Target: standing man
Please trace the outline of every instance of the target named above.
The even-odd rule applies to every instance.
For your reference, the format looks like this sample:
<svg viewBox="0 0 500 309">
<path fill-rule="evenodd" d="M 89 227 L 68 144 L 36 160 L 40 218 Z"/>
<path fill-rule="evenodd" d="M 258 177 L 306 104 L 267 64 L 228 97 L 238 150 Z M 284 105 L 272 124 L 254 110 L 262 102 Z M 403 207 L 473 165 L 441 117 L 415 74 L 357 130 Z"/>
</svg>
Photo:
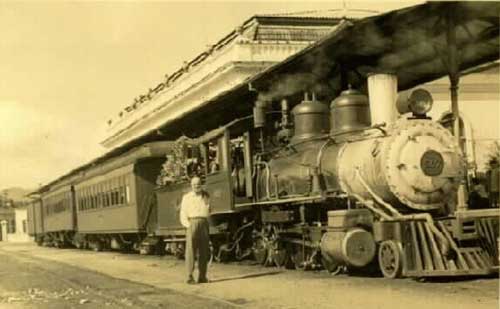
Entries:
<svg viewBox="0 0 500 309">
<path fill-rule="evenodd" d="M 187 284 L 195 284 L 193 273 L 197 254 L 198 256 L 198 268 L 199 272 L 198 279 L 198 283 L 208 283 L 207 275 L 207 267 L 210 255 L 209 240 L 209 230 L 208 217 L 210 212 L 209 197 L 208 193 L 201 188 L 201 179 L 196 176 L 191 179 L 191 191 L 183 196 L 181 204 L 180 219 L 181 223 L 186 229 L 186 251 L 185 258 L 188 277 Z"/>
</svg>

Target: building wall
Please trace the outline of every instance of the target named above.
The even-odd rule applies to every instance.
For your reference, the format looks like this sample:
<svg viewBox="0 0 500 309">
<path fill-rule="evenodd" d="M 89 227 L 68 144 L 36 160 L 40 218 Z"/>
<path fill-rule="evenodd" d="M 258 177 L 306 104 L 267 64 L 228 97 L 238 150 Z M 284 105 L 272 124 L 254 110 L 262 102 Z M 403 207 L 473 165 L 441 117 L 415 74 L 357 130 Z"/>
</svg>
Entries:
<svg viewBox="0 0 500 309">
<path fill-rule="evenodd" d="M 1 235 L 4 236 L 1 241 L 16 242 L 26 242 L 33 241 L 33 238 L 27 234 L 28 230 L 27 221 L 27 208 L 16 208 L 14 211 L 14 220 L 9 222 L 10 224 L 14 223 L 15 227 L 5 228 L 5 230 L 9 230 L 6 235 Z M 7 225 L 9 224 L 4 224 Z"/>
</svg>

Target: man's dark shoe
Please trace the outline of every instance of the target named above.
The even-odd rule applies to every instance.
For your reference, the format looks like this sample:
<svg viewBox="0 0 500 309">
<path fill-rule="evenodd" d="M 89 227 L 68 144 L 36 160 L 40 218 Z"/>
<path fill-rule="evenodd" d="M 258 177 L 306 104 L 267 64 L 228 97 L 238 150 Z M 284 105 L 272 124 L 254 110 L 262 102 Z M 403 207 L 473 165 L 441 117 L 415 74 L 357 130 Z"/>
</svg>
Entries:
<svg viewBox="0 0 500 309">
<path fill-rule="evenodd" d="M 185 282 L 188 284 L 196 284 L 195 280 L 191 277 Z"/>
<path fill-rule="evenodd" d="M 198 280 L 198 283 L 209 283 L 209 280 L 206 278 L 202 278 Z"/>
</svg>

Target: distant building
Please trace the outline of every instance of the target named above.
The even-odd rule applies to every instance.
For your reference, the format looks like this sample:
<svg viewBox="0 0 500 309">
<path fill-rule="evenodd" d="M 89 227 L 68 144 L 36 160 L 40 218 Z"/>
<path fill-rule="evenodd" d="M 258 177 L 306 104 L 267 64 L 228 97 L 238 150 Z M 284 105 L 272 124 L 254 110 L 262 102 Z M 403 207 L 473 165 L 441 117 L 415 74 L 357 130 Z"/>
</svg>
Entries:
<svg viewBox="0 0 500 309">
<path fill-rule="evenodd" d="M 2 207 L 1 209 L 0 207 L 0 241 L 6 241 L 8 237 L 8 234 L 15 232 L 15 212 L 13 208 Z"/>
<path fill-rule="evenodd" d="M 33 238 L 28 235 L 28 212 L 27 207 L 14 208 L 14 226 L 11 230 L 7 235 L 7 242 L 24 242 L 33 241 Z"/>
</svg>

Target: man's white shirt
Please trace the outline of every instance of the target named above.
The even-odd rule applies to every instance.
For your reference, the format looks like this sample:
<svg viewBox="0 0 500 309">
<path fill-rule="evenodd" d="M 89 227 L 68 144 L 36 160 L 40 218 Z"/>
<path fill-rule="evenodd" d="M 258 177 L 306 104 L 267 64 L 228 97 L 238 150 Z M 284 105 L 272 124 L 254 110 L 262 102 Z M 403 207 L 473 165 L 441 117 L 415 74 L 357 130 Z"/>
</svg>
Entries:
<svg viewBox="0 0 500 309">
<path fill-rule="evenodd" d="M 203 217 L 208 218 L 210 211 L 209 198 L 205 194 L 201 194 L 197 195 L 192 191 L 183 196 L 181 204 L 180 217 L 181 224 L 186 228 L 190 227 L 189 218 L 198 217 Z"/>
</svg>

